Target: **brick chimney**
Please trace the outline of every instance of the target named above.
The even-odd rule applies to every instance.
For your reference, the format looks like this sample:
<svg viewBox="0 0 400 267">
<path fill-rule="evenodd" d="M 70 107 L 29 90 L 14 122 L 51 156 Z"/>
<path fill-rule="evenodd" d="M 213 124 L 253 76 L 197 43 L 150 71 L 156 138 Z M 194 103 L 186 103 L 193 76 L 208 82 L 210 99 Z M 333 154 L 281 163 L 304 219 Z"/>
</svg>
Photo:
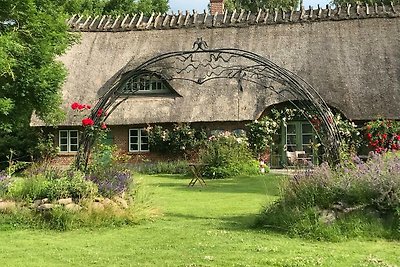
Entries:
<svg viewBox="0 0 400 267">
<path fill-rule="evenodd" d="M 210 0 L 210 6 L 211 14 L 214 15 L 217 11 L 219 15 L 220 14 L 224 13 L 224 0 Z"/>
</svg>

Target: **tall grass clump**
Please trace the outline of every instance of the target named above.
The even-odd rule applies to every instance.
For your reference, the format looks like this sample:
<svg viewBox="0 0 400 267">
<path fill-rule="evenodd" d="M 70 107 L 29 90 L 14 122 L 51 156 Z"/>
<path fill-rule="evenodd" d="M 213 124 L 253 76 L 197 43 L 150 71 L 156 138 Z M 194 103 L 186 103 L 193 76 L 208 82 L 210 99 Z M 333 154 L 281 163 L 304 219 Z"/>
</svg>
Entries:
<svg viewBox="0 0 400 267">
<path fill-rule="evenodd" d="M 184 160 L 178 160 L 176 161 L 166 161 L 152 162 L 136 164 L 133 166 L 133 170 L 143 174 L 151 174 L 149 175 L 158 174 L 180 174 L 185 175 L 189 173 L 190 173 L 189 165 L 188 161 Z"/>
<path fill-rule="evenodd" d="M 286 232 L 292 235 L 311 238 L 331 240 L 338 240 L 349 237 L 361 236 L 368 237 L 382 237 L 400 239 L 400 159 L 399 154 L 387 153 L 385 154 L 375 154 L 365 163 L 356 158 L 339 166 L 334 167 L 324 164 L 312 170 L 308 170 L 298 173 L 289 179 L 283 187 L 280 199 L 275 203 L 264 208 L 257 223 L 263 227 Z"/>
</svg>

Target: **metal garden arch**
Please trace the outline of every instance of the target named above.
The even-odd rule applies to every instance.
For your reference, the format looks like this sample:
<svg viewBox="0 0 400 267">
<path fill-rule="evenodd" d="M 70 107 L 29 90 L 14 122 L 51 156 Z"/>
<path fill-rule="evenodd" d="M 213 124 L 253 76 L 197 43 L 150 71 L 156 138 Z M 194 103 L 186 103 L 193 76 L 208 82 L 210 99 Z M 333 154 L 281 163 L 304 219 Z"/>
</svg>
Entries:
<svg viewBox="0 0 400 267">
<path fill-rule="evenodd" d="M 146 75 L 160 77 L 166 81 L 177 80 L 186 80 L 201 85 L 208 81 L 215 79 L 237 79 L 239 90 L 243 91 L 242 82 L 251 82 L 264 89 L 279 95 L 297 107 L 301 107 L 304 111 L 305 118 L 317 117 L 322 124 L 318 134 L 321 141 L 326 159 L 332 162 L 337 162 L 339 158 L 339 150 L 340 138 L 338 129 L 334 121 L 332 112 L 320 94 L 309 84 L 294 73 L 275 64 L 269 60 L 259 55 L 245 50 L 229 48 L 215 49 L 209 49 L 207 43 L 199 37 L 194 43 L 192 50 L 171 52 L 161 54 L 150 59 L 131 70 L 120 75 L 111 87 L 99 100 L 93 109 L 90 116 L 96 125 L 101 125 L 108 117 L 127 97 L 123 89 L 128 82 Z M 81 140 L 79 152 L 76 158 L 76 168 L 86 170 L 92 146 L 95 140 L 94 134 L 84 130 Z M 202 73 L 202 76 L 190 77 L 190 72 Z M 141 87 L 135 87 L 130 93 L 135 94 Z M 104 116 L 98 116 L 99 112 L 108 115 Z"/>
</svg>

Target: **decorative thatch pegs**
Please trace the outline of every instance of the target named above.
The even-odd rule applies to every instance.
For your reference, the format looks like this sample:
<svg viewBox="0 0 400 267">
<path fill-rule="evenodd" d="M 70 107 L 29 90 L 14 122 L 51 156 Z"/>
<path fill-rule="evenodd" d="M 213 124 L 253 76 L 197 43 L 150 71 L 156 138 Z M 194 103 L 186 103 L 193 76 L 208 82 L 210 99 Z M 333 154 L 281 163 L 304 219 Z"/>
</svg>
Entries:
<svg viewBox="0 0 400 267">
<path fill-rule="evenodd" d="M 123 28 L 126 22 L 129 17 L 129 14 L 125 15 L 125 16 L 120 25 L 121 28 Z"/>
<path fill-rule="evenodd" d="M 97 27 L 97 29 L 100 29 L 101 28 L 101 24 L 102 24 L 106 17 L 106 15 L 103 15 Z"/>
<path fill-rule="evenodd" d="M 264 20 L 264 23 L 267 23 L 269 16 L 269 9 L 266 9 Z"/>
<path fill-rule="evenodd" d="M 173 27 L 175 20 L 175 16 L 174 12 L 172 12 L 171 17 L 170 24 L 169 22 L 169 27 Z"/>
<path fill-rule="evenodd" d="M 300 14 L 299 19 L 302 20 L 304 19 L 305 14 L 305 10 L 304 6 L 301 6 L 300 9 Z"/>
<path fill-rule="evenodd" d="M 251 13 L 251 11 L 248 11 L 246 18 L 246 21 L 249 21 Z"/>
<path fill-rule="evenodd" d="M 216 25 L 216 21 L 218 14 L 218 12 L 216 11 L 213 16 L 212 25 L 214 28 Z"/>
<path fill-rule="evenodd" d="M 338 5 L 337 8 L 337 16 L 340 16 L 341 12 L 341 5 Z"/>
<path fill-rule="evenodd" d="M 198 11 L 193 10 L 193 24 L 196 24 L 197 20 L 198 13 L 196 12 Z"/>
<path fill-rule="evenodd" d="M 67 23 L 68 25 L 72 25 L 73 20 L 74 20 L 77 15 L 78 14 L 74 14 L 68 21 Z"/>
<path fill-rule="evenodd" d="M 187 26 L 190 16 L 190 12 L 187 10 L 186 9 L 184 24 L 184 26 Z"/>
<path fill-rule="evenodd" d="M 118 15 L 111 27 L 111 29 L 114 29 L 118 21 L 121 16 L 122 15 Z"/>
<path fill-rule="evenodd" d="M 347 3 L 347 9 L 346 10 L 347 16 L 350 16 L 351 4 L 349 3 Z"/>
<path fill-rule="evenodd" d="M 140 16 L 135 26 L 137 29 L 139 27 L 143 19 L 144 13 L 143 15 L 143 11 L 140 15 Z"/>
<path fill-rule="evenodd" d="M 99 17 L 99 15 L 95 16 L 95 17 L 90 24 L 88 28 L 91 30 L 96 21 Z"/>
<path fill-rule="evenodd" d="M 177 25 L 180 26 L 181 26 L 182 13 L 179 9 L 178 12 Z"/>
<path fill-rule="evenodd" d="M 274 12 L 274 16 L 273 21 L 276 22 L 277 20 L 278 15 L 278 11 L 275 7 Z"/>
<path fill-rule="evenodd" d="M 257 25 L 261 16 L 262 10 L 262 9 L 259 9 L 255 22 Z"/>
<path fill-rule="evenodd" d="M 158 27 L 158 23 L 160 19 L 161 15 L 161 12 L 159 12 L 156 17 L 154 23 L 154 28 L 157 28 Z"/>
<path fill-rule="evenodd" d="M 80 29 L 84 28 L 87 24 L 91 18 L 91 16 L 89 16 L 82 25 L 79 26 Z"/>
<path fill-rule="evenodd" d="M 393 1 L 390 2 L 390 3 L 392 11 L 394 12 L 392 13 L 397 13 L 395 9 Z"/>
<path fill-rule="evenodd" d="M 241 22 L 245 11 L 246 10 L 242 9 L 241 10 L 240 14 L 237 20 L 237 22 Z"/>
<path fill-rule="evenodd" d="M 147 29 L 149 29 L 151 26 L 155 13 L 153 12 L 150 17 L 145 27 Z"/>
<path fill-rule="evenodd" d="M 322 13 L 322 9 L 319 4 L 317 5 L 318 9 L 317 18 L 321 18 Z"/>
<path fill-rule="evenodd" d="M 230 21 L 231 25 L 233 23 L 235 23 L 235 21 L 236 9 L 234 9 L 231 16 Z"/>
<path fill-rule="evenodd" d="M 129 24 L 128 23 L 128 28 L 131 28 L 132 24 L 133 25 L 135 18 L 136 20 L 137 14 L 134 14 Z"/>
<path fill-rule="evenodd" d="M 369 7 L 368 3 L 365 3 L 366 13 L 366 15 L 370 15 Z"/>
<path fill-rule="evenodd" d="M 112 17 L 113 16 L 109 15 L 106 23 L 103 27 L 104 30 L 106 30 L 110 24 L 112 19 Z"/>
<path fill-rule="evenodd" d="M 208 15 L 207 11 L 204 9 L 204 15 L 203 24 L 205 24 L 207 19 Z"/>
<path fill-rule="evenodd" d="M 326 5 L 327 12 L 327 16 L 326 17 L 330 18 L 331 16 L 331 12 L 332 12 L 331 8 L 329 4 Z"/>
<path fill-rule="evenodd" d="M 222 24 L 225 24 L 227 19 L 228 14 L 228 10 L 226 10 L 224 11 L 224 15 L 223 19 Z"/>
</svg>

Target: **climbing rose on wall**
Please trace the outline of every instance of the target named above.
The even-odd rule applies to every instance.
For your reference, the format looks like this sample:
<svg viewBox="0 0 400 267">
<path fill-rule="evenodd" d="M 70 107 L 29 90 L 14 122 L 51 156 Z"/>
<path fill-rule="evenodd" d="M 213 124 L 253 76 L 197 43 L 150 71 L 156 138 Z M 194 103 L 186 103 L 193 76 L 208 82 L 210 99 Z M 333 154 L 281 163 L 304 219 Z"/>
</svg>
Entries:
<svg viewBox="0 0 400 267">
<path fill-rule="evenodd" d="M 94 121 L 90 118 L 85 118 L 83 119 L 82 120 L 82 125 L 85 127 L 89 126 L 93 126 L 94 125 Z"/>
</svg>

